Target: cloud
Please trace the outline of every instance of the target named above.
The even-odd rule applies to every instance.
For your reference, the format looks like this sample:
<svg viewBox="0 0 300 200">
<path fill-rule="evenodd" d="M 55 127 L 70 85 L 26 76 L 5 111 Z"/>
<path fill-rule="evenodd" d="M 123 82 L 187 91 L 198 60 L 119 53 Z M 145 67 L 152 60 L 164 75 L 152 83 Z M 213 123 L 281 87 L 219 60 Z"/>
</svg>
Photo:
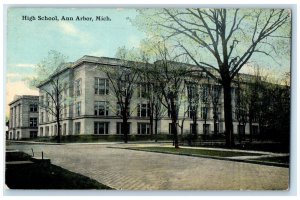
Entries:
<svg viewBox="0 0 300 200">
<path fill-rule="evenodd" d="M 37 65 L 33 64 L 27 63 L 17 63 L 15 64 L 9 64 L 10 67 L 27 68 L 33 68 Z"/>
<path fill-rule="evenodd" d="M 6 114 L 8 117 L 9 113 L 9 108 L 8 104 L 13 100 L 16 95 L 38 95 L 39 93 L 37 89 L 36 90 L 29 88 L 30 87 L 26 85 L 24 81 L 20 81 L 16 82 L 7 82 L 6 87 Z"/>
<path fill-rule="evenodd" d="M 64 34 L 68 36 L 70 36 L 74 37 L 78 39 L 80 43 L 84 44 L 88 44 L 91 43 L 93 38 L 92 37 L 89 33 L 82 31 L 76 28 L 72 23 L 68 22 L 61 21 L 57 23 L 59 30 Z"/>
<path fill-rule="evenodd" d="M 77 29 L 76 28 L 73 24 L 66 22 L 59 22 L 58 25 L 65 34 L 74 35 L 79 34 L 79 30 Z"/>
<path fill-rule="evenodd" d="M 22 74 L 18 73 L 7 73 L 6 77 L 7 75 L 7 78 L 17 78 L 22 77 Z"/>
<path fill-rule="evenodd" d="M 19 67 L 31 68 L 35 67 L 35 64 L 31 64 L 22 63 L 14 65 L 17 67 Z"/>
</svg>

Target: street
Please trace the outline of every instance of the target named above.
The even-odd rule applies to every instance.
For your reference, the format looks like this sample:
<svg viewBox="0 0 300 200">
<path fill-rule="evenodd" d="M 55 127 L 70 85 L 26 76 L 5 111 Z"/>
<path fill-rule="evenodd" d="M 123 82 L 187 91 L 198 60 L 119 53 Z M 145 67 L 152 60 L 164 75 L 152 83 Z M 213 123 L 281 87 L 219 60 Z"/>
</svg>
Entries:
<svg viewBox="0 0 300 200">
<path fill-rule="evenodd" d="M 285 168 L 246 163 L 195 157 L 165 154 L 129 150 L 113 148 L 106 148 L 109 146 L 117 146 L 114 144 L 82 144 L 50 145 L 14 144 L 9 146 L 10 149 L 18 149 L 31 154 L 31 147 L 37 155 L 43 150 L 44 156 L 51 159 L 51 163 L 62 167 L 69 170 L 89 177 L 118 190 L 284 190 L 288 189 L 289 177 L 289 169 Z M 126 144 L 122 144 L 123 146 L 126 147 Z"/>
</svg>

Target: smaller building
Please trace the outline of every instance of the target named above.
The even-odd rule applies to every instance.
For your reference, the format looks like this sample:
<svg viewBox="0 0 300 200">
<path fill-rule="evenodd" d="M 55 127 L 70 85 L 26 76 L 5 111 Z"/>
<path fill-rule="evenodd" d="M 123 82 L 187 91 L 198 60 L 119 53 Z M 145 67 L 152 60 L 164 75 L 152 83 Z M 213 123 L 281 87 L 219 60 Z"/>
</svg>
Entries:
<svg viewBox="0 0 300 200">
<path fill-rule="evenodd" d="M 15 140 L 27 138 L 33 138 L 37 137 L 38 129 L 38 110 L 39 96 L 25 95 L 23 96 L 17 96 L 10 104 L 9 102 L 10 110 L 10 114 L 8 135 L 8 139 L 11 140 Z"/>
</svg>

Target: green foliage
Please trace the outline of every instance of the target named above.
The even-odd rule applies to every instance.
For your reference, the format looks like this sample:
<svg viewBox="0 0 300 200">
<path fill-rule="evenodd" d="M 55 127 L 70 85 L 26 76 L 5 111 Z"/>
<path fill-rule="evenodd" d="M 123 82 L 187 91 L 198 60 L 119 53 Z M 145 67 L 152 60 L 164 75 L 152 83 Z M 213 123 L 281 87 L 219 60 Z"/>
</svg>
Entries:
<svg viewBox="0 0 300 200">
<path fill-rule="evenodd" d="M 66 136 L 62 136 L 61 138 L 61 142 L 64 143 L 86 143 L 107 142 L 122 142 L 123 140 L 123 135 L 70 135 Z M 131 134 L 129 135 L 128 136 L 128 141 L 148 141 L 153 140 L 156 138 L 160 141 L 168 140 L 172 140 L 172 135 L 166 134 L 159 134 L 151 136 L 152 135 L 141 135 Z M 24 140 L 40 142 L 46 142 L 55 143 L 57 138 L 53 137 L 37 137 L 39 138 L 31 139 L 22 139 Z"/>
<path fill-rule="evenodd" d="M 253 160 L 265 161 L 274 163 L 278 163 L 289 164 L 290 160 L 289 162 L 290 157 L 288 156 L 281 156 L 277 157 L 267 157 L 255 159 Z"/>
<path fill-rule="evenodd" d="M 211 150 L 203 149 L 199 149 L 181 148 L 177 149 L 172 147 L 137 147 L 133 148 L 129 148 L 132 149 L 147 151 L 163 153 L 170 153 L 186 155 L 199 156 L 208 156 L 225 157 L 244 156 L 257 156 L 262 154 L 252 153 L 239 152 L 227 151 Z"/>
<path fill-rule="evenodd" d="M 42 83 L 50 78 L 51 75 L 56 73 L 69 66 L 70 65 L 67 61 L 67 57 L 61 53 L 57 51 L 53 50 L 50 50 L 47 56 L 40 61 L 35 67 L 35 76 L 28 77 L 26 80 L 29 86 L 35 88 Z"/>
<path fill-rule="evenodd" d="M 23 152 L 6 152 L 6 162 L 11 161 L 25 161 L 30 159 L 31 157 L 31 156 Z"/>
<path fill-rule="evenodd" d="M 6 170 L 5 178 L 7 186 L 12 189 L 107 189 L 111 189 L 111 188 L 98 182 L 94 180 L 76 173 L 71 172 L 55 165 L 51 165 L 47 167 L 37 164 L 24 164 L 22 165 L 7 165 Z"/>
</svg>

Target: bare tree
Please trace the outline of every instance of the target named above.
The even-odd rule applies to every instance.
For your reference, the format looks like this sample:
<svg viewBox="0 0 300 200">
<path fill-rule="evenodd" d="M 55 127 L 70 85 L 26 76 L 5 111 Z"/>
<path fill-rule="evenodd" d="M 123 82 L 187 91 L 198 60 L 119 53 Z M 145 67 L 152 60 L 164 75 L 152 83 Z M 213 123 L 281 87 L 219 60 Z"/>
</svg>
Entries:
<svg viewBox="0 0 300 200">
<path fill-rule="evenodd" d="M 153 64 L 148 63 L 150 62 L 144 60 L 145 64 L 144 66 L 140 66 L 136 69 L 140 74 L 140 79 L 144 82 L 140 82 L 139 89 L 141 94 L 140 95 L 147 99 L 149 108 L 148 107 L 149 115 L 150 128 L 151 140 L 153 137 L 153 133 L 155 136 L 155 140 L 157 143 L 158 125 L 158 121 L 164 116 L 165 112 L 161 103 L 163 98 L 162 94 L 159 88 L 159 85 L 157 81 L 153 79 L 153 77 L 151 73 Z"/>
<path fill-rule="evenodd" d="M 61 125 L 60 121 L 62 120 L 62 114 L 63 110 L 70 102 L 68 98 L 64 93 L 70 85 L 66 84 L 65 76 L 62 73 L 63 70 L 68 68 L 69 64 L 66 61 L 66 57 L 60 53 L 52 50 L 48 53 L 48 57 L 41 61 L 36 67 L 37 73 L 37 77 L 30 80 L 30 84 L 38 88 L 43 95 L 45 95 L 45 99 L 43 98 L 40 99 L 39 108 L 45 111 L 45 114 L 48 115 L 53 116 L 57 125 L 57 142 L 60 143 L 61 139 Z"/>
<path fill-rule="evenodd" d="M 191 74 L 189 74 L 189 76 L 185 78 L 187 92 L 188 108 L 189 116 L 192 120 L 192 128 L 191 135 L 192 133 L 194 139 L 197 139 L 198 135 L 198 124 L 199 114 L 198 116 L 199 111 L 200 103 L 202 95 L 201 92 L 201 87 L 198 86 L 202 83 L 201 82 L 203 77 L 203 73 L 199 72 Z"/>
<path fill-rule="evenodd" d="M 102 68 L 109 80 L 110 84 L 109 88 L 113 95 L 117 100 L 117 114 L 122 120 L 122 130 L 124 137 L 124 142 L 126 143 L 128 142 L 129 126 L 128 120 L 130 119 L 131 111 L 129 110 L 134 108 L 130 108 L 132 97 L 133 97 L 134 89 L 136 86 L 139 78 L 139 74 L 137 70 L 135 70 L 137 63 L 134 61 L 127 61 L 132 57 L 128 56 L 129 51 L 124 48 L 120 48 L 117 53 L 117 57 L 119 57 L 122 65 L 114 66 L 109 66 L 105 68 Z"/>
<path fill-rule="evenodd" d="M 239 74 L 238 74 L 236 78 L 236 85 L 237 85 L 236 89 L 235 104 L 235 115 L 238 122 L 238 130 L 239 142 L 241 143 L 245 138 L 245 127 L 248 120 L 248 96 L 246 91 L 247 87 L 247 86 Z"/>
<path fill-rule="evenodd" d="M 186 73 L 187 67 L 182 67 L 180 63 L 173 61 L 179 58 L 177 56 L 173 57 L 167 48 L 165 43 L 156 46 L 157 60 L 154 64 L 154 69 L 152 74 L 154 79 L 158 81 L 160 93 L 161 93 L 163 98 L 162 105 L 167 109 L 172 122 L 171 125 L 171 131 L 173 135 L 174 144 L 175 148 L 179 148 L 177 127 L 179 110 L 180 106 L 179 104 L 180 100 L 180 93 L 184 84 L 184 76 Z"/>
<path fill-rule="evenodd" d="M 162 105 L 163 96 L 159 89 L 159 84 L 156 82 L 152 84 L 152 94 L 150 102 L 151 102 L 151 108 L 154 120 L 154 133 L 156 137 L 155 138 L 155 142 L 159 141 L 158 140 L 157 136 L 158 134 L 158 121 L 161 120 L 164 115 L 165 117 L 165 110 Z"/>
<path fill-rule="evenodd" d="M 222 89 L 220 85 L 216 84 L 214 85 L 212 85 L 212 87 L 210 91 L 210 95 L 212 107 L 213 116 L 214 126 L 214 133 L 216 136 L 219 132 L 219 122 L 220 118 L 219 115 L 220 111 L 219 110 L 220 106 L 220 102 L 221 90 Z"/>
<path fill-rule="evenodd" d="M 138 69 L 142 75 L 143 78 L 148 80 L 153 90 L 149 90 L 150 102 L 153 101 L 152 107 L 152 111 L 155 115 L 154 120 L 155 118 L 156 128 L 157 131 L 157 122 L 162 116 L 166 114 L 165 111 L 167 111 L 168 115 L 171 119 L 171 131 L 173 138 L 175 148 L 179 148 L 178 139 L 178 135 L 177 126 L 179 126 L 178 120 L 179 120 L 178 116 L 180 107 L 180 104 L 182 100 L 181 95 L 183 94 L 184 86 L 184 80 L 186 73 L 187 69 L 188 69 L 186 65 L 179 62 L 180 57 L 177 53 L 172 51 L 171 48 L 167 48 L 167 44 L 160 38 L 153 38 L 150 40 L 144 41 L 145 45 L 144 48 L 141 48 L 141 60 L 145 63 L 144 67 L 139 67 Z M 150 60 L 156 61 L 152 64 L 150 64 Z"/>
<path fill-rule="evenodd" d="M 226 139 L 226 145 L 231 148 L 234 144 L 232 114 L 232 106 L 231 87 L 232 81 L 244 65 L 250 61 L 254 54 L 261 54 L 274 60 L 273 55 L 279 53 L 275 46 L 278 40 L 285 40 L 289 48 L 290 28 L 290 11 L 282 9 L 206 9 L 196 8 L 194 9 L 144 9 L 140 10 L 141 14 L 138 18 L 137 24 L 153 34 L 163 35 L 174 41 L 187 56 L 200 68 L 223 86 L 224 98 L 225 129 Z M 145 15 L 146 21 L 141 19 Z M 139 24 L 139 20 L 145 22 Z"/>
</svg>

